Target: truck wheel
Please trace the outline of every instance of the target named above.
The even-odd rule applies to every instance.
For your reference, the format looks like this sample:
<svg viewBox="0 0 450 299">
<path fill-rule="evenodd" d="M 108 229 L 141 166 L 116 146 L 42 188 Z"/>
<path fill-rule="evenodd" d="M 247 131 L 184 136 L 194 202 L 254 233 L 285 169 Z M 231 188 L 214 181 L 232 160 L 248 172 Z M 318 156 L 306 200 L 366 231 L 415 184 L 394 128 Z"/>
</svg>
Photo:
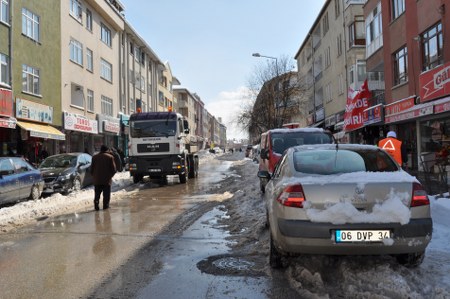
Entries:
<svg viewBox="0 0 450 299">
<path fill-rule="evenodd" d="M 189 171 L 189 178 L 195 178 L 196 176 L 195 171 L 196 173 L 195 160 L 193 155 L 189 155 L 188 157 Z"/>
<path fill-rule="evenodd" d="M 141 175 L 135 174 L 133 177 L 133 183 L 136 184 L 140 182 L 143 178 L 143 176 Z"/>
</svg>

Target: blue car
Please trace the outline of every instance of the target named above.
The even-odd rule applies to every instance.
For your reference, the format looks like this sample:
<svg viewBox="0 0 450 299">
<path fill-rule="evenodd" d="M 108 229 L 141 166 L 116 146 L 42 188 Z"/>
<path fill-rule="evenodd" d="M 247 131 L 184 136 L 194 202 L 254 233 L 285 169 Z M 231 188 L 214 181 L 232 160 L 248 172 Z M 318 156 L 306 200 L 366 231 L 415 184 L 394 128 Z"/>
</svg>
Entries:
<svg viewBox="0 0 450 299">
<path fill-rule="evenodd" d="M 30 199 L 37 200 L 41 195 L 44 184 L 43 178 L 39 170 L 34 167 L 22 158 L 18 157 L 0 157 L 0 204 L 4 204 L 18 201 L 24 199 Z"/>
</svg>

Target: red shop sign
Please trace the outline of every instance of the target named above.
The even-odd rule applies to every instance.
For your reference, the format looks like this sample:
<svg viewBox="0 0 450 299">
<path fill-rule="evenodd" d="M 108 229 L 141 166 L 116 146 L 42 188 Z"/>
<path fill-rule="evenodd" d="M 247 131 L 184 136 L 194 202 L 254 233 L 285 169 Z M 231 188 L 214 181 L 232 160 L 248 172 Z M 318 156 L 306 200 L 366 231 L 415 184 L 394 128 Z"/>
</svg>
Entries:
<svg viewBox="0 0 450 299">
<path fill-rule="evenodd" d="M 415 96 L 397 101 L 391 104 L 385 106 L 385 116 L 387 116 L 403 112 L 411 108 L 415 105 Z"/>
<path fill-rule="evenodd" d="M 420 89 L 420 93 L 421 101 L 423 102 L 438 98 L 450 94 L 450 62 L 427 72 L 421 74 L 419 78 Z"/>
</svg>

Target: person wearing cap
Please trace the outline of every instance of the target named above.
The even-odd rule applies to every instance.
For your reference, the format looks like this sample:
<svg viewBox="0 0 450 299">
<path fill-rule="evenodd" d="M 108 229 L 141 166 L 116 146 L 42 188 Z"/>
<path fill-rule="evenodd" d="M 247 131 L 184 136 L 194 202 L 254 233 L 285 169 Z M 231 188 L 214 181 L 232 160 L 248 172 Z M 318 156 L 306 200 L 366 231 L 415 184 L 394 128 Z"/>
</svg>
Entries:
<svg viewBox="0 0 450 299">
<path fill-rule="evenodd" d="M 407 156 L 406 149 L 404 145 L 401 141 L 397 139 L 397 136 L 395 131 L 389 131 L 386 138 L 382 139 L 378 142 L 378 146 L 390 154 L 397 162 L 400 166 L 404 166 L 407 162 Z"/>
<path fill-rule="evenodd" d="M 99 202 L 101 194 L 103 193 L 103 209 L 108 209 L 110 200 L 111 190 L 112 178 L 116 172 L 116 167 L 114 159 L 107 146 L 102 145 L 99 153 L 93 156 L 90 170 L 93 177 L 94 189 L 95 193 L 94 198 L 94 204 L 95 210 L 99 211 Z"/>
</svg>

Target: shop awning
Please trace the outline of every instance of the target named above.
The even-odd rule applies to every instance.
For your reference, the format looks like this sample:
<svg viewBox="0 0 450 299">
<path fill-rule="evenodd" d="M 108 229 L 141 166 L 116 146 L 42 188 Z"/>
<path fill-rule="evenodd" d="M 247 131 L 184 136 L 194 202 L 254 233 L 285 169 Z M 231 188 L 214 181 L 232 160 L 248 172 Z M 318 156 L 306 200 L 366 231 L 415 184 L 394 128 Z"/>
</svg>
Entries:
<svg viewBox="0 0 450 299">
<path fill-rule="evenodd" d="M 21 121 L 17 121 L 17 125 L 25 130 L 30 132 L 30 136 L 33 137 L 60 140 L 65 140 L 65 134 L 64 134 L 55 128 L 49 125 L 39 124 L 29 122 Z"/>
</svg>

